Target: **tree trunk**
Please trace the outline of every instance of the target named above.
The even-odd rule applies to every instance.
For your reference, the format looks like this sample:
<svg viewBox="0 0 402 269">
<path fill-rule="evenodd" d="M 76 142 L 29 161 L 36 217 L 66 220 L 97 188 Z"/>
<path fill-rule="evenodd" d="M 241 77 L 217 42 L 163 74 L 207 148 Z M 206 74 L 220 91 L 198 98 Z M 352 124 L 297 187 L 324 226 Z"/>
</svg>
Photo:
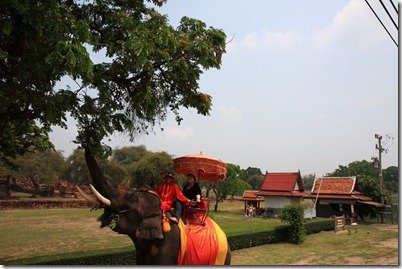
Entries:
<svg viewBox="0 0 402 269">
<path fill-rule="evenodd" d="M 31 197 L 35 198 L 38 195 L 39 191 L 39 184 L 38 184 L 36 179 L 36 175 L 31 175 L 30 178 L 33 184 L 33 193 Z"/>
</svg>

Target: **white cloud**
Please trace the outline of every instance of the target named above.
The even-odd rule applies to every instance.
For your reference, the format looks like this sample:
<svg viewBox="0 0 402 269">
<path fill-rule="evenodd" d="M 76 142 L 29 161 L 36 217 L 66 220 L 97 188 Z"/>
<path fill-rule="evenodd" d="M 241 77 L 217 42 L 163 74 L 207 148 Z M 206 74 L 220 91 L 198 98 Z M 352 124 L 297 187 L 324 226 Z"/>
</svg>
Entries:
<svg viewBox="0 0 402 269">
<path fill-rule="evenodd" d="M 359 48 L 379 45 L 385 41 L 390 41 L 386 38 L 387 34 L 380 24 L 373 13 L 365 2 L 361 0 L 351 0 L 333 19 L 331 25 L 319 31 L 312 36 L 312 41 L 320 47 L 325 48 L 337 46 L 341 43 L 343 47 Z M 379 5 L 378 1 L 371 1 L 370 4 L 382 20 L 385 23 L 388 18 L 386 14 L 380 14 L 383 12 L 383 8 Z M 391 30 L 393 26 L 387 28 Z"/>
<path fill-rule="evenodd" d="M 218 107 L 219 117 L 224 121 L 228 123 L 235 124 L 236 124 L 242 121 L 243 115 L 241 111 L 239 111 L 236 107 L 230 106 L 232 107 L 225 106 L 221 106 L 219 108 Z"/>
<path fill-rule="evenodd" d="M 188 127 L 183 128 L 179 127 L 174 127 L 170 128 L 167 128 L 165 131 L 166 135 L 172 138 L 179 140 L 183 140 L 191 137 L 194 135 L 194 131 L 192 128 Z"/>
<path fill-rule="evenodd" d="M 288 33 L 275 32 L 271 32 L 267 30 L 263 30 L 259 32 L 253 32 L 248 34 L 243 38 L 242 42 L 243 46 L 249 49 L 259 49 L 269 47 L 284 48 L 288 48 L 296 44 L 301 42 L 301 38 L 300 34 L 287 32 Z"/>
<path fill-rule="evenodd" d="M 265 46 L 287 47 L 289 47 L 301 41 L 301 36 L 295 33 L 280 33 L 274 32 L 264 31 L 263 39 L 262 40 L 262 44 Z"/>
<path fill-rule="evenodd" d="M 321 112 L 319 114 L 318 112 L 317 118 L 321 120 L 325 120 L 329 119 L 329 115 L 327 113 Z"/>
<path fill-rule="evenodd" d="M 242 41 L 242 43 L 246 48 L 253 49 L 257 48 L 258 44 L 259 44 L 258 37 L 257 33 L 250 33 L 246 35 L 246 36 Z"/>
</svg>

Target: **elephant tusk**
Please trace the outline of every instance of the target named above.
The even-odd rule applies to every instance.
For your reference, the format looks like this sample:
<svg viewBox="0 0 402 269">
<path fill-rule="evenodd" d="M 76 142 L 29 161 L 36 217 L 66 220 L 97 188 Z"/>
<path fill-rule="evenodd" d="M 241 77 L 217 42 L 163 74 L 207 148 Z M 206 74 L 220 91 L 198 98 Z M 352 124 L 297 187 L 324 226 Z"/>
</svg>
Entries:
<svg viewBox="0 0 402 269">
<path fill-rule="evenodd" d="M 92 197 L 90 196 L 86 193 L 80 188 L 79 189 L 78 185 L 75 186 L 77 190 L 83 198 L 90 202 L 97 203 L 98 201 Z"/>
<path fill-rule="evenodd" d="M 90 187 L 92 191 L 96 197 L 99 201 L 107 206 L 111 206 L 111 201 L 103 196 L 90 184 Z"/>
</svg>

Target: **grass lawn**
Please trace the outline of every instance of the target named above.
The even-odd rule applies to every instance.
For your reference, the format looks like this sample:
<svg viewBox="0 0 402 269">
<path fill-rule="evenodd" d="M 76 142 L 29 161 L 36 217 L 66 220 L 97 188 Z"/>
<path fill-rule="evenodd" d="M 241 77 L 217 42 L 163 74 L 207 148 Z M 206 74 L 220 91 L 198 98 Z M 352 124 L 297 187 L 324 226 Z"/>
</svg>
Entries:
<svg viewBox="0 0 402 269">
<path fill-rule="evenodd" d="M 358 225 L 358 231 L 356 234 L 352 229 L 350 234 L 346 232 L 342 232 L 335 234 L 332 232 L 321 232 L 317 234 L 307 235 L 304 243 L 300 245 L 295 245 L 287 243 L 280 243 L 265 245 L 238 250 L 232 252 L 232 265 L 333 265 L 398 265 L 398 228 L 396 225 L 380 224 L 372 224 L 370 225 Z"/>
<path fill-rule="evenodd" d="M 132 249 L 133 245 L 130 239 L 126 236 L 115 233 L 107 227 L 100 229 L 97 219 L 104 210 L 91 211 L 87 209 L 40 209 L 38 210 L 8 210 L 0 211 L 0 264 L 4 261 L 27 258 L 35 258 L 39 261 L 47 257 L 57 258 L 76 257 L 100 253 Z M 357 264 L 374 264 L 385 259 L 389 261 L 397 261 L 398 251 L 394 247 L 398 237 L 395 227 L 393 230 L 379 229 L 376 225 L 364 226 L 359 225 L 358 233 L 344 234 L 335 235 L 329 232 L 306 236 L 306 243 L 301 245 L 281 244 L 274 244 L 233 251 L 232 265 L 271 265 L 308 264 L 312 265 L 327 264 L 337 265 L 348 264 L 353 261 Z M 258 218 L 246 220 L 242 212 L 244 204 L 240 202 L 228 202 L 219 203 L 218 212 L 211 212 L 212 217 L 218 223 L 228 236 L 253 231 L 257 232 L 272 229 L 279 225 L 284 225 L 278 220 Z"/>
<path fill-rule="evenodd" d="M 0 211 L 0 237 L 3 241 L 0 245 L 0 264 L 1 261 L 25 258 L 30 258 L 51 255 L 63 256 L 68 255 L 84 255 L 98 251 L 104 253 L 117 248 L 119 249 L 123 248 L 128 249 L 134 247 L 132 241 L 126 236 L 117 234 L 107 227 L 100 229 L 100 224 L 96 219 L 102 214 L 103 210 L 91 211 L 88 209 L 69 209 L 48 209 L 26 210 L 6 210 Z M 212 212 L 214 220 L 218 223 L 228 236 L 243 233 L 245 228 L 249 231 L 262 231 L 271 229 L 278 225 L 283 225 L 277 220 L 268 220 L 260 218 L 256 218 L 252 221 L 246 220 L 241 212 L 242 204 L 238 202 L 226 202 L 219 205 L 218 212 Z"/>
</svg>

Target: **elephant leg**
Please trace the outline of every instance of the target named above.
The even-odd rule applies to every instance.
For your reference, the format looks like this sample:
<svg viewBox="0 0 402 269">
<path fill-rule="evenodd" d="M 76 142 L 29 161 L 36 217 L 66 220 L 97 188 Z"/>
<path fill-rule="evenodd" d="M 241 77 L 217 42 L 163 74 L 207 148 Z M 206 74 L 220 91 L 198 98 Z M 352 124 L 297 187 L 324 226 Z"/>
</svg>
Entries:
<svg viewBox="0 0 402 269">
<path fill-rule="evenodd" d="M 229 247 L 228 249 L 225 260 L 224 265 L 230 265 L 231 263 L 231 252 Z"/>
</svg>

